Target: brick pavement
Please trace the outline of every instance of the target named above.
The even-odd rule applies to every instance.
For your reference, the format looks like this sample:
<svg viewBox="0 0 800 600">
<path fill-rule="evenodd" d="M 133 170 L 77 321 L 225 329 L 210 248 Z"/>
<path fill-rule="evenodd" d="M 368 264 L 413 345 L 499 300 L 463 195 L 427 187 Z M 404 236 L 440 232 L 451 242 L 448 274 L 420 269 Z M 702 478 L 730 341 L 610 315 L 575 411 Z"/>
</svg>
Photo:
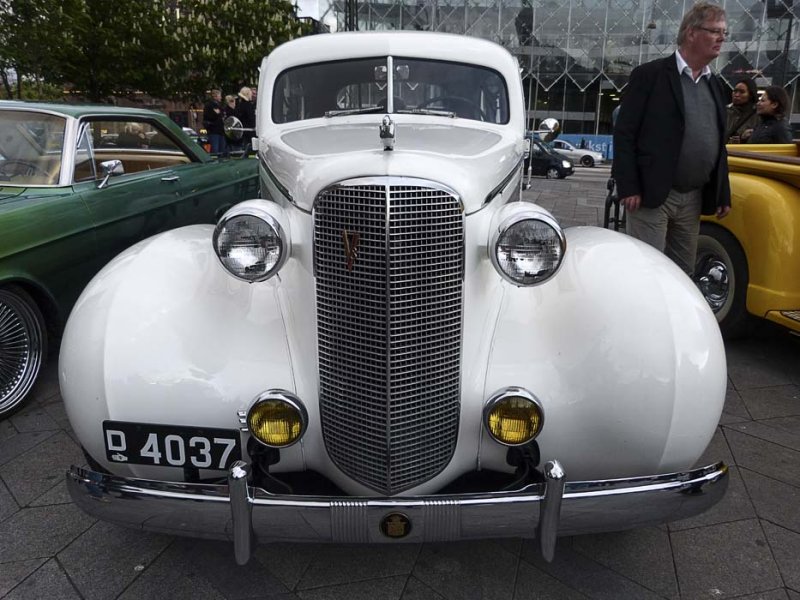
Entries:
<svg viewBox="0 0 800 600">
<path fill-rule="evenodd" d="M 728 343 L 729 387 L 721 425 L 702 463 L 722 458 L 731 465 L 731 483 L 725 499 L 708 513 L 683 522 L 619 533 L 560 539 L 555 562 L 547 565 L 538 558 L 534 542 L 517 540 L 399 546 L 328 546 L 283 544 L 260 547 L 247 567 L 235 567 L 230 544 L 181 539 L 123 529 L 86 517 L 70 503 L 63 482 L 63 471 L 72 461 L 82 462 L 59 396 L 53 359 L 28 408 L 0 424 L 0 597 L 11 599 L 207 598 L 212 599 L 392 599 L 629 598 L 736 598 L 778 600 L 800 600 L 800 340 L 765 325 L 749 339 Z M 553 211 L 565 226 L 600 223 L 608 169 L 579 169 L 575 176 L 557 182 L 537 178 L 526 196 Z"/>
</svg>

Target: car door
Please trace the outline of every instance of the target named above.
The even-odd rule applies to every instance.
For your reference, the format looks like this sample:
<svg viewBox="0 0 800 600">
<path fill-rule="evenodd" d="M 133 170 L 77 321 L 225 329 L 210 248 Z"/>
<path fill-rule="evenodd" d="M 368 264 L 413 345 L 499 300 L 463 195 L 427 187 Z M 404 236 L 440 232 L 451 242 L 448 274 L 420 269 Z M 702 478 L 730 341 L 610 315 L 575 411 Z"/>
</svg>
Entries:
<svg viewBox="0 0 800 600">
<path fill-rule="evenodd" d="M 117 117 L 105 116 L 85 119 L 80 127 L 73 179 L 74 189 L 80 194 L 89 212 L 94 225 L 97 248 L 96 262 L 101 266 L 126 248 L 143 239 L 181 224 L 179 216 L 182 191 L 180 167 L 192 161 L 192 157 L 182 150 L 162 152 L 154 142 L 161 131 L 145 118 L 140 119 L 127 117 L 123 122 Z M 123 172 L 105 178 L 103 163 L 120 160 Z"/>
</svg>

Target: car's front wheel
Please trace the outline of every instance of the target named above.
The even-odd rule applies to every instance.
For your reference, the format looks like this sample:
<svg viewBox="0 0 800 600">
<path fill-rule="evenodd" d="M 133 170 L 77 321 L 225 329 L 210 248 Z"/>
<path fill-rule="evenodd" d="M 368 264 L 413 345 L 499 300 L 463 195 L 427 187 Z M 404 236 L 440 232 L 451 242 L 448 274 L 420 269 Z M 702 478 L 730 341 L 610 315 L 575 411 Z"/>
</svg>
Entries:
<svg viewBox="0 0 800 600">
<path fill-rule="evenodd" d="M 560 174 L 559 170 L 555 167 L 549 167 L 546 172 L 546 178 L 549 179 L 555 179 L 560 178 Z"/>
<path fill-rule="evenodd" d="M 587 167 L 594 167 L 595 163 L 594 158 L 588 155 L 584 155 L 586 156 L 581 157 L 580 162 L 582 166 Z"/>
<path fill-rule="evenodd" d="M 44 319 L 37 305 L 26 291 L 15 285 L 0 287 L 0 418 L 6 417 L 19 408 L 33 386 L 45 362 L 47 349 L 47 337 Z"/>
<path fill-rule="evenodd" d="M 713 224 L 701 223 L 698 244 L 694 280 L 707 302 L 714 312 L 724 337 L 729 339 L 740 336 L 746 332 L 750 323 L 750 317 L 746 308 L 746 296 L 749 276 L 746 258 L 736 238 L 726 230 Z"/>
</svg>

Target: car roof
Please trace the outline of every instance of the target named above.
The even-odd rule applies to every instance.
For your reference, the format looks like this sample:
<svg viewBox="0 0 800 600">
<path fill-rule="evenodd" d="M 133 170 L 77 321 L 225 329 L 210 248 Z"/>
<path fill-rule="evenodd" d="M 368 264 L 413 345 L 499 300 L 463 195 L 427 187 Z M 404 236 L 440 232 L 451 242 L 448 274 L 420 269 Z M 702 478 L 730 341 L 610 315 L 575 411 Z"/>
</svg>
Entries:
<svg viewBox="0 0 800 600">
<path fill-rule="evenodd" d="M 146 109 L 121 107 L 99 104 L 78 104 L 52 103 L 0 100 L 0 110 L 28 110 L 43 111 L 62 115 L 66 117 L 79 118 L 86 115 L 109 114 L 124 116 L 164 117 L 164 114 Z"/>
</svg>

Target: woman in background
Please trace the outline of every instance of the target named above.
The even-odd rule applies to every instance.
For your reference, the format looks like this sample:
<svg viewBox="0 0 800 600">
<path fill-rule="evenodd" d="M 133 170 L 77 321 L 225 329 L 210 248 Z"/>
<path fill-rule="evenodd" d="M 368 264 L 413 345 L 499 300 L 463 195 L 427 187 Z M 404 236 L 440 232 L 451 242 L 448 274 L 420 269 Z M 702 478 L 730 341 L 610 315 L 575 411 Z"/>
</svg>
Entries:
<svg viewBox="0 0 800 600">
<path fill-rule="evenodd" d="M 780 86 L 769 86 L 762 94 L 756 105 L 756 109 L 760 119 L 759 124 L 754 127 L 747 142 L 751 144 L 786 143 L 791 143 L 793 137 L 788 123 L 785 118 L 789 107 L 789 98 L 784 88 Z"/>
<path fill-rule="evenodd" d="M 752 79 L 744 78 L 735 83 L 732 93 L 732 102 L 727 106 L 726 143 L 747 143 L 747 137 L 744 133 L 750 131 L 758 124 L 759 120 L 756 109 L 756 103 L 758 98 L 756 85 Z"/>
</svg>

